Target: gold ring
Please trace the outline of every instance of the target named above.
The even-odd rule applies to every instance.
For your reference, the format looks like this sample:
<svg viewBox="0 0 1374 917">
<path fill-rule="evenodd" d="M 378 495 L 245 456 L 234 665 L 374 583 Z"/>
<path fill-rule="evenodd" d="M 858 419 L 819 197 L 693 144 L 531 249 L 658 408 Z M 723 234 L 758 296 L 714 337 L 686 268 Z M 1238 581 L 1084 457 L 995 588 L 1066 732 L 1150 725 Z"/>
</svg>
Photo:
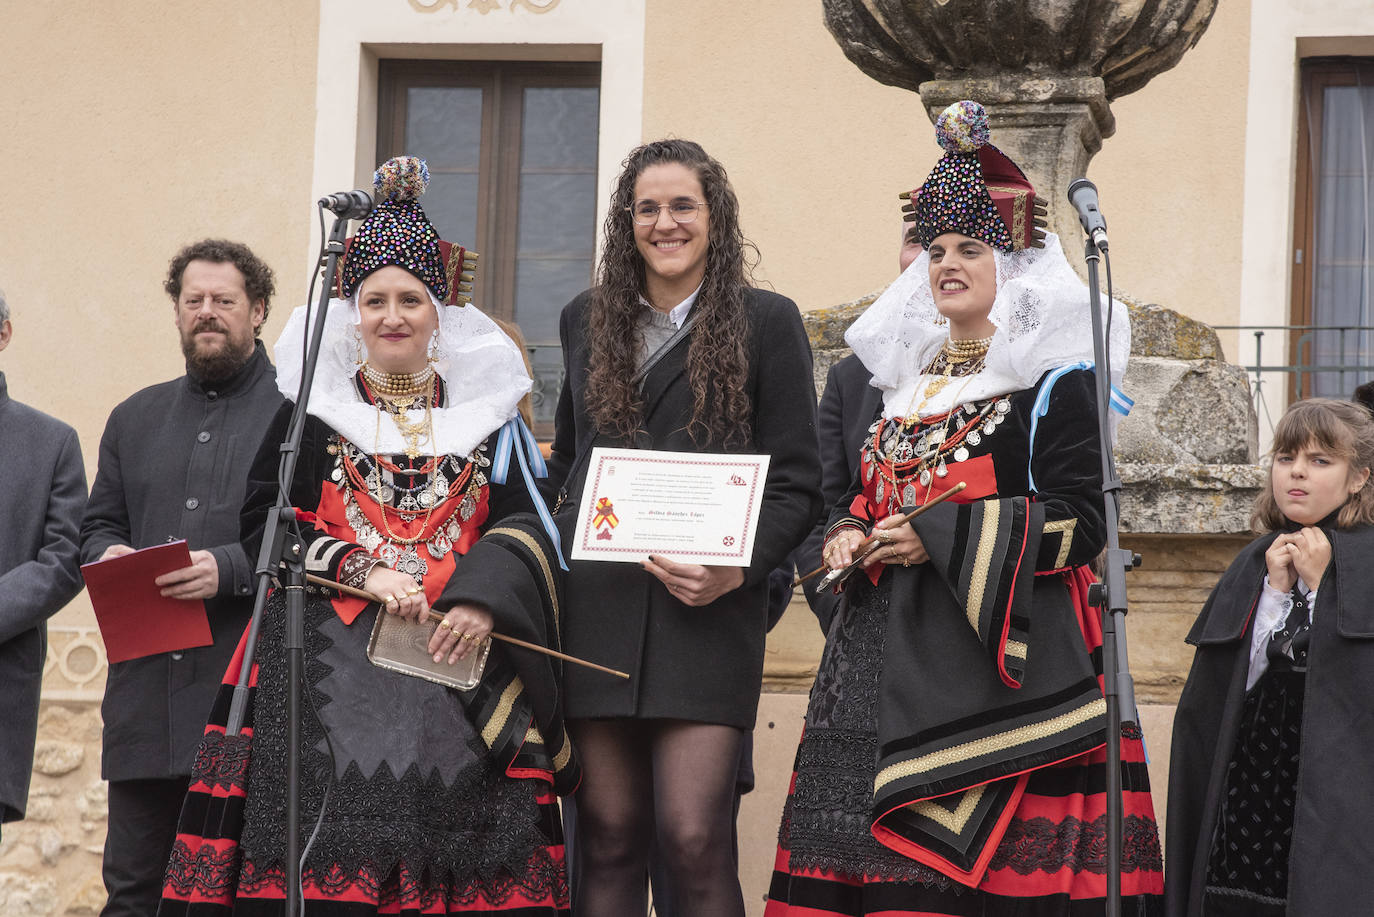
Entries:
<svg viewBox="0 0 1374 917">
<path fill-rule="evenodd" d="M 383 600 L 383 604 L 390 604 L 398 601 L 395 596 L 391 594 L 387 594 Z"/>
<path fill-rule="evenodd" d="M 452 626 L 446 618 L 440 620 L 438 626 L 443 629 L 452 630 Z"/>
<path fill-rule="evenodd" d="M 411 587 L 406 590 L 406 596 L 413 596 L 418 594 L 422 591 L 417 587 Z"/>
<path fill-rule="evenodd" d="M 463 641 L 470 641 L 474 639 L 472 635 L 467 633 L 463 633 L 459 638 Z"/>
</svg>

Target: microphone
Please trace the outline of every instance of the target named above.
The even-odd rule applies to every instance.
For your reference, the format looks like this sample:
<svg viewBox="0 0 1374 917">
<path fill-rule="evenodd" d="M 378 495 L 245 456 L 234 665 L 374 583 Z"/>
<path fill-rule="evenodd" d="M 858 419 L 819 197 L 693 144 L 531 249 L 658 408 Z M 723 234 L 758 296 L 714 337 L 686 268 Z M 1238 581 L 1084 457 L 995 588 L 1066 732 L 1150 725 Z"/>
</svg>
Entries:
<svg viewBox="0 0 1374 917">
<path fill-rule="evenodd" d="M 1099 208 L 1097 190 L 1095 185 L 1085 178 L 1079 178 L 1072 182 L 1068 189 L 1068 199 L 1077 212 L 1081 224 L 1094 246 L 1104 252 L 1108 250 L 1108 241 L 1105 220 Z"/>
<path fill-rule="evenodd" d="M 361 190 L 352 190 L 328 195 L 318 201 L 319 206 L 332 212 L 341 219 L 361 219 L 367 216 L 373 205 L 372 197 L 368 192 Z"/>
</svg>

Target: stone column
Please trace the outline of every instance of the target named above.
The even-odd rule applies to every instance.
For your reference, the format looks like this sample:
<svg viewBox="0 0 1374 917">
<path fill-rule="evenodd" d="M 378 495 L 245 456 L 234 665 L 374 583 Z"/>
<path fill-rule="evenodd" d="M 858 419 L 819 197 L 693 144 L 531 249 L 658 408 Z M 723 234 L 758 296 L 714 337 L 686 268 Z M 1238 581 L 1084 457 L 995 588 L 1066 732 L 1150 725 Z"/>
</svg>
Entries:
<svg viewBox="0 0 1374 917">
<path fill-rule="evenodd" d="M 950 103 L 969 98 L 987 106 L 995 145 L 1005 150 L 1027 173 L 1051 212 L 1051 229 L 1059 234 L 1071 261 L 1081 268 L 1081 231 L 1065 197 L 1069 183 L 1087 173 L 1089 161 L 1116 128 L 1108 102 L 1142 87 L 1154 76 L 1174 66 L 1205 30 L 1218 0 L 1135 0 L 1129 3 L 1102 3 L 1098 0 L 1005 0 L 997 3 L 951 2 L 947 0 L 823 0 L 825 23 L 848 58 L 876 81 L 917 91 L 932 121 Z"/>
</svg>

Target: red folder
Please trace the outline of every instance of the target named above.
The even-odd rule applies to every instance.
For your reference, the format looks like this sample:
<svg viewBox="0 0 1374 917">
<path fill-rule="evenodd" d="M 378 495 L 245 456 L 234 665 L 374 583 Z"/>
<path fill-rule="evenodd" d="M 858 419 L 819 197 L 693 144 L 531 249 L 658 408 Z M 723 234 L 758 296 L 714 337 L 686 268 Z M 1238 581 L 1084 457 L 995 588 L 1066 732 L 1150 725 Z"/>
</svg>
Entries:
<svg viewBox="0 0 1374 917">
<path fill-rule="evenodd" d="M 113 663 L 160 653 L 210 645 L 213 641 L 203 601 L 163 597 L 154 581 L 158 576 L 192 565 L 186 541 L 181 540 L 138 550 L 129 554 L 83 565 L 82 571 L 105 645 L 109 662 Z"/>
</svg>

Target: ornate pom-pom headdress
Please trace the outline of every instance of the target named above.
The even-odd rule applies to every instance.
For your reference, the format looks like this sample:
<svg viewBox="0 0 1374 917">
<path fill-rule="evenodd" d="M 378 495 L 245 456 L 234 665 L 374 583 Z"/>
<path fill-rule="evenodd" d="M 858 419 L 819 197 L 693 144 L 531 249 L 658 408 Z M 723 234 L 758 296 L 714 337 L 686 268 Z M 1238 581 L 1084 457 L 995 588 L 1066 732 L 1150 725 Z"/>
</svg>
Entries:
<svg viewBox="0 0 1374 917">
<path fill-rule="evenodd" d="M 440 301 L 449 304 L 470 304 L 477 254 L 463 247 L 442 241 L 417 200 L 428 186 L 429 171 L 423 159 L 402 155 L 380 165 L 373 179 L 377 202 L 348 243 L 338 285 L 340 297 L 350 297 L 366 276 L 384 266 L 401 266 L 423 281 Z"/>
<path fill-rule="evenodd" d="M 1045 203 L 1037 200 L 1033 186 L 1015 163 L 991 143 L 986 111 L 975 101 L 960 101 L 948 107 L 937 120 L 936 137 L 945 153 L 920 188 L 899 195 L 911 203 L 903 205 L 904 219 L 916 223 L 917 237 L 927 249 L 933 239 L 945 232 L 955 232 L 980 240 L 1005 253 L 1044 246 Z"/>
</svg>

